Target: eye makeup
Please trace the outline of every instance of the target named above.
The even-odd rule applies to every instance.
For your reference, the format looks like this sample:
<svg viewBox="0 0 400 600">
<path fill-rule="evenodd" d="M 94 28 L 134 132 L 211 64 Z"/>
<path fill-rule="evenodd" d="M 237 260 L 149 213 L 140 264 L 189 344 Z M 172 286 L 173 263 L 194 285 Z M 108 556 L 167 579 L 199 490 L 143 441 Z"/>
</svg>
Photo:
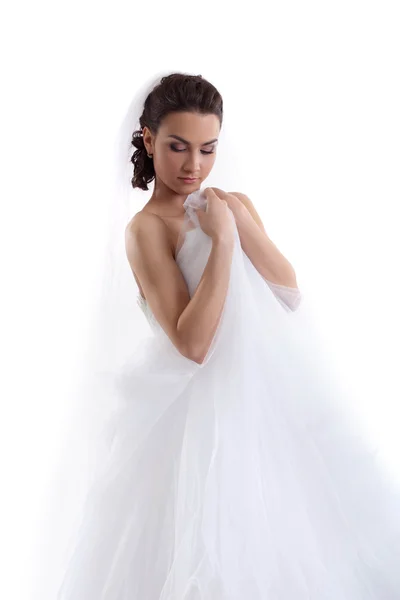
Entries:
<svg viewBox="0 0 400 600">
<path fill-rule="evenodd" d="M 172 134 L 171 134 L 167 137 L 171 137 L 181 142 L 182 143 L 190 145 L 190 142 L 179 136 Z M 211 140 L 202 144 L 202 146 L 208 146 L 215 142 L 219 141 L 217 140 L 219 139 L 215 138 Z"/>
<path fill-rule="evenodd" d="M 175 148 L 177 147 L 172 144 L 171 143 L 170 148 L 175 152 L 184 152 L 185 150 L 186 149 L 181 149 Z M 216 151 L 214 149 L 210 151 L 201 150 L 200 152 L 203 154 L 212 154 Z"/>
</svg>

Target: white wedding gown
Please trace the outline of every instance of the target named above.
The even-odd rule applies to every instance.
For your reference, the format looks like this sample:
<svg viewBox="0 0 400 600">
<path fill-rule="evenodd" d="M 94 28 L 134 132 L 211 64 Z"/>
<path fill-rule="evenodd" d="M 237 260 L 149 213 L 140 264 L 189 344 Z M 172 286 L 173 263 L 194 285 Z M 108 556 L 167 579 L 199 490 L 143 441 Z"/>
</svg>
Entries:
<svg viewBox="0 0 400 600">
<path fill-rule="evenodd" d="M 377 462 L 373 452 L 345 408 L 346 403 L 329 370 L 304 309 L 299 289 L 275 285 L 263 279 L 241 248 L 237 230 L 229 288 L 220 322 L 204 364 L 199 365 L 179 354 L 141 297 L 137 298 L 154 333 L 124 367 L 116 384 L 122 401 L 108 424 L 111 451 L 87 497 L 78 536 L 57 600 L 400 600 L 400 495 Z M 201 229 L 193 209 L 205 203 L 201 191 L 187 196 L 185 225 L 176 259 L 193 296 L 211 250 L 211 240 Z"/>
</svg>

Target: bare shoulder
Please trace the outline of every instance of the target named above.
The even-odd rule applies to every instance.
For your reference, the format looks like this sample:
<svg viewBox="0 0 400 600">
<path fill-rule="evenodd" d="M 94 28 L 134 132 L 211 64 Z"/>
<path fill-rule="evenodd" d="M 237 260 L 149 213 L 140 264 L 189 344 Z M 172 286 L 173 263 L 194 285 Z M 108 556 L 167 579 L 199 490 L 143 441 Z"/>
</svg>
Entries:
<svg viewBox="0 0 400 600">
<path fill-rule="evenodd" d="M 173 257 L 167 227 L 162 219 L 156 215 L 152 213 L 144 211 L 138 211 L 132 218 L 125 227 L 125 249 L 128 260 L 140 292 L 142 296 L 147 296 L 143 286 L 144 271 L 151 271 L 152 265 L 157 266 Z"/>
<path fill-rule="evenodd" d="M 138 211 L 127 224 L 125 230 L 125 238 L 126 240 L 139 237 L 146 236 L 150 234 L 154 234 L 163 237 L 167 235 L 168 231 L 167 227 L 164 221 L 156 214 L 144 211 Z"/>
<path fill-rule="evenodd" d="M 233 196 L 239 200 L 241 201 L 241 203 L 247 207 L 252 206 L 251 200 L 250 199 L 246 194 L 238 192 L 228 192 L 219 188 L 215 187 L 210 188 L 216 193 L 219 198 L 228 200 L 229 196 Z"/>
<path fill-rule="evenodd" d="M 254 205 L 249 196 L 243 193 L 237 192 L 229 192 L 230 195 L 235 196 L 247 210 L 253 218 L 258 225 L 262 231 L 266 232 L 263 222 Z"/>
</svg>

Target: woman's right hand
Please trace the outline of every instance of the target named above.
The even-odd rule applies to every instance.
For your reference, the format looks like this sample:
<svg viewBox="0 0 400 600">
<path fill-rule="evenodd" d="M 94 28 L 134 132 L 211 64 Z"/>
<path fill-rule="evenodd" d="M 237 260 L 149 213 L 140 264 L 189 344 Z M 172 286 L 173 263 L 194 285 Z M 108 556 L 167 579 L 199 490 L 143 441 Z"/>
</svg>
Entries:
<svg viewBox="0 0 400 600">
<path fill-rule="evenodd" d="M 234 242 L 234 226 L 235 222 L 234 217 L 226 201 L 219 198 L 212 188 L 206 188 L 204 191 L 206 196 L 207 202 L 206 210 L 198 209 L 196 211 L 201 229 L 214 240 L 222 239 L 227 241 Z"/>
</svg>

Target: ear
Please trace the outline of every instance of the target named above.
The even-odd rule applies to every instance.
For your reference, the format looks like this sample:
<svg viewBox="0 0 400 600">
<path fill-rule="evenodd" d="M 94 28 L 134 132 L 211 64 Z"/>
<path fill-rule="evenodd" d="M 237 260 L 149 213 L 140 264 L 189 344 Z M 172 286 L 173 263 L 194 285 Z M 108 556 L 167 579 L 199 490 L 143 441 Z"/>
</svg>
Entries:
<svg viewBox="0 0 400 600">
<path fill-rule="evenodd" d="M 228 192 L 238 198 L 247 209 L 251 215 L 262 231 L 266 232 L 264 225 L 253 204 L 248 196 L 242 193 L 236 192 Z"/>
<path fill-rule="evenodd" d="M 154 149 L 153 148 L 153 136 L 150 130 L 147 126 L 143 126 L 143 142 L 145 146 L 146 150 L 148 154 L 152 154 Z"/>
</svg>

